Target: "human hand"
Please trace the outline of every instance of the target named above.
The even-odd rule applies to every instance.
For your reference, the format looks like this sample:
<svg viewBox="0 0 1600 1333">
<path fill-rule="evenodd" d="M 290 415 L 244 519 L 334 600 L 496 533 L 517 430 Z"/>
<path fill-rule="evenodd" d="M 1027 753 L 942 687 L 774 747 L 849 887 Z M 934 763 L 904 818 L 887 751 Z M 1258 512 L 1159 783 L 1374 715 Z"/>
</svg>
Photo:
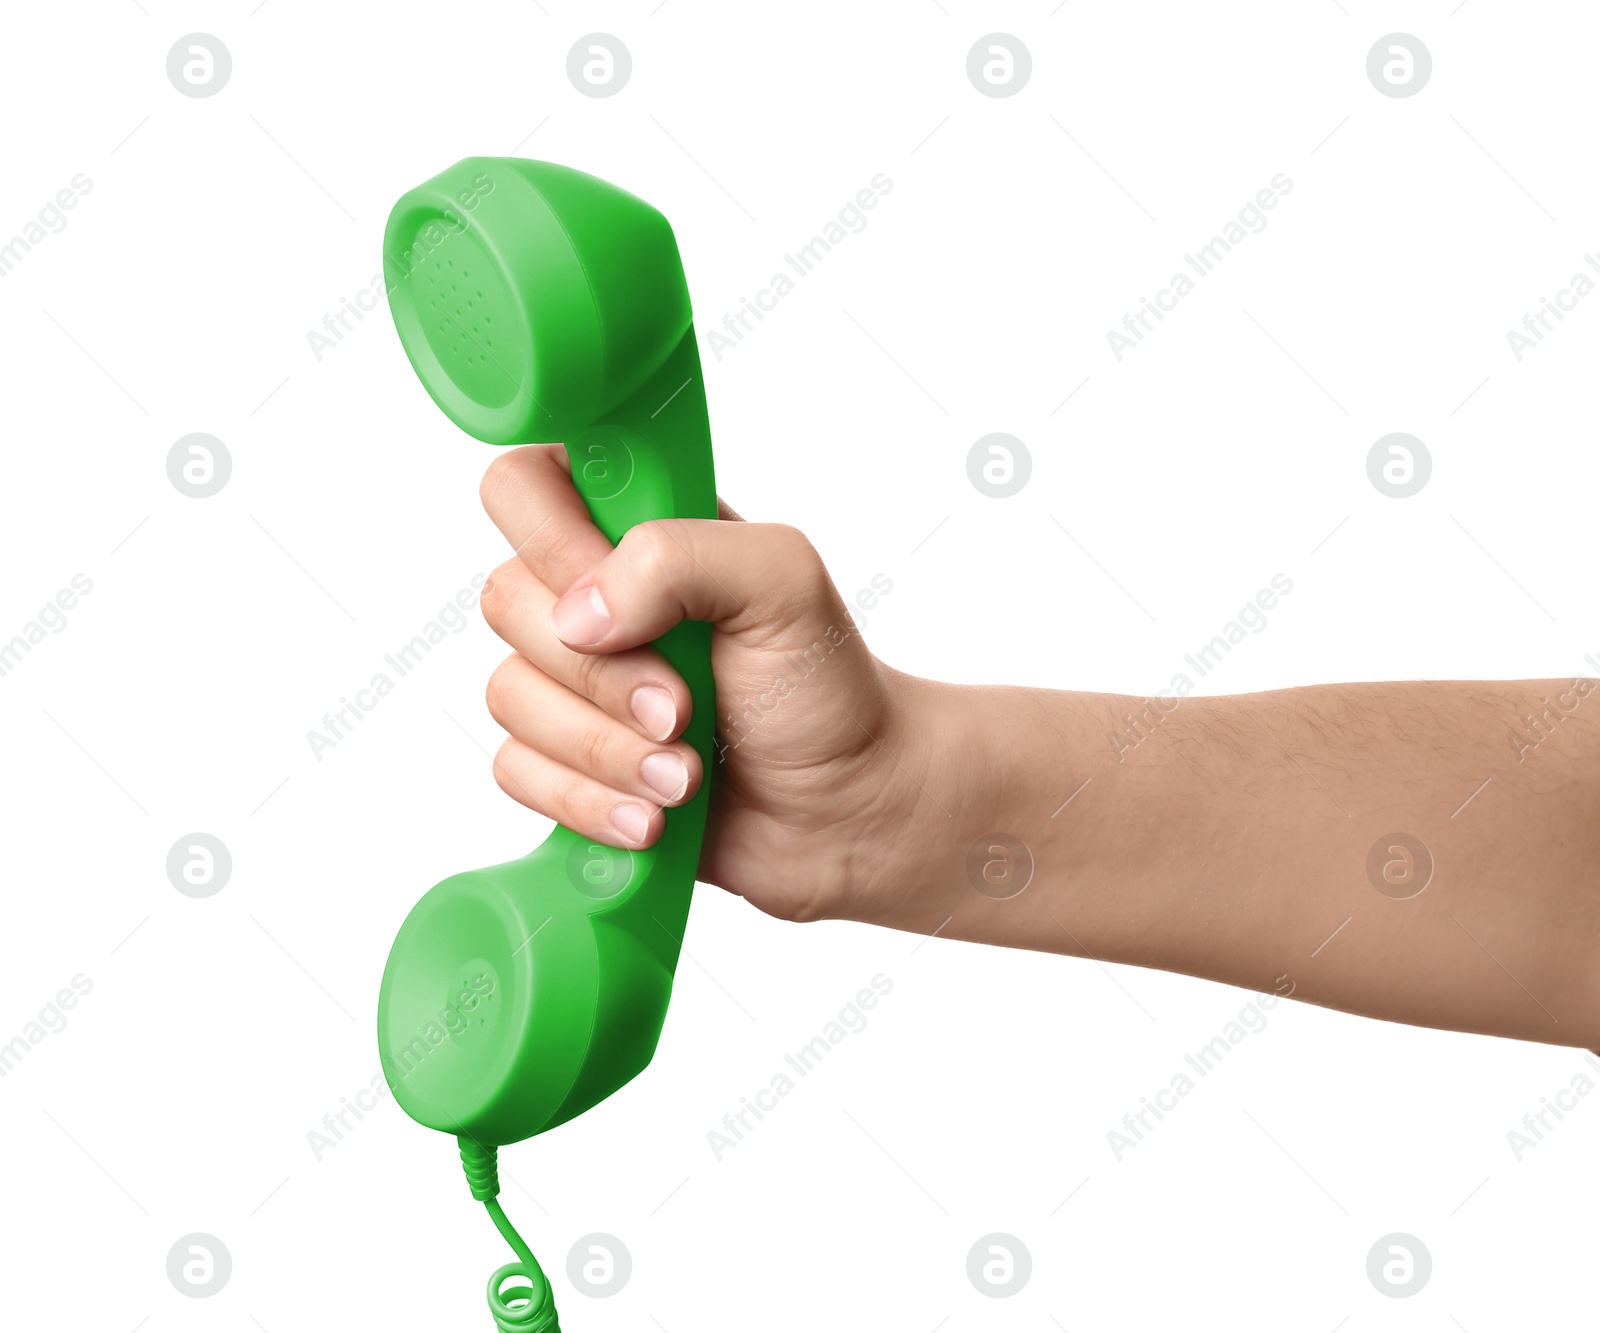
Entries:
<svg viewBox="0 0 1600 1333">
<path fill-rule="evenodd" d="M 800 532 L 782 525 L 745 523 L 724 506 L 721 521 L 676 519 L 639 524 L 614 549 L 592 522 L 570 479 L 570 464 L 562 446 L 530 446 L 499 454 L 482 481 L 484 507 L 517 554 L 493 572 L 481 595 L 485 619 L 515 651 L 492 673 L 487 692 L 489 711 L 510 735 L 493 762 L 497 782 L 514 800 L 595 840 L 636 849 L 652 845 L 664 829 L 663 809 L 684 803 L 704 781 L 700 757 L 681 737 L 692 707 L 688 687 L 649 643 L 682 619 L 710 621 L 718 716 L 718 775 L 712 794 L 699 876 L 786 920 L 882 916 L 907 890 L 907 860 L 929 811 L 927 797 L 897 756 L 913 744 L 906 724 L 918 683 L 881 665 L 868 651 L 816 552 Z"/>
</svg>

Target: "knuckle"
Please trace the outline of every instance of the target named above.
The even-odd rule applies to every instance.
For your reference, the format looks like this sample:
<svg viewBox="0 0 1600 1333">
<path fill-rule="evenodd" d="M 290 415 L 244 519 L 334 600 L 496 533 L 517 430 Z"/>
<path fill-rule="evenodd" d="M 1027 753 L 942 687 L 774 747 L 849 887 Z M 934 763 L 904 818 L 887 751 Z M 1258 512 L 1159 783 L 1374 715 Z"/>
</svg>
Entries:
<svg viewBox="0 0 1600 1333">
<path fill-rule="evenodd" d="M 509 738 L 497 748 L 492 760 L 492 773 L 499 786 L 508 793 L 522 800 L 520 789 L 512 775 L 511 766 L 512 756 L 514 752 L 514 742 Z"/>
<path fill-rule="evenodd" d="M 527 549 L 532 562 L 542 574 L 556 575 L 560 571 L 573 569 L 578 562 L 577 536 L 569 527 L 555 523 L 544 523 L 536 542 L 530 543 Z"/>
<path fill-rule="evenodd" d="M 497 750 L 492 760 L 492 774 L 501 791 L 521 805 L 549 818 L 552 812 L 546 808 L 544 802 L 536 800 L 516 774 L 517 761 L 520 753 L 518 743 L 512 738 L 508 737 Z"/>
<path fill-rule="evenodd" d="M 813 579 L 825 572 L 821 557 L 807 536 L 800 530 L 788 525 L 773 525 L 779 552 L 786 566 Z"/>
<path fill-rule="evenodd" d="M 557 818 L 564 822 L 585 822 L 579 816 L 588 814 L 595 805 L 589 781 L 583 774 L 572 774 L 562 780 L 556 800 Z"/>
<path fill-rule="evenodd" d="M 640 580 L 648 586 L 656 587 L 663 583 L 679 550 L 678 544 L 664 522 L 652 521 L 639 524 L 626 533 L 618 550 L 626 548 L 625 558 Z"/>
<path fill-rule="evenodd" d="M 517 572 L 515 567 L 517 563 L 514 559 L 503 563 L 495 569 L 480 593 L 480 608 L 486 622 L 497 630 L 505 623 L 511 605 L 513 582 Z"/>
<path fill-rule="evenodd" d="M 486 510 L 490 509 L 495 495 L 517 468 L 520 451 L 509 450 L 497 454 L 488 466 L 480 483 L 480 499 Z"/>
<path fill-rule="evenodd" d="M 770 612 L 783 620 L 803 619 L 829 604 L 832 584 L 821 556 L 803 532 L 787 525 L 773 524 L 763 534 L 762 552 L 775 569 L 781 570 L 782 577 L 772 584 L 768 593 Z"/>
<path fill-rule="evenodd" d="M 573 685 L 577 692 L 591 700 L 596 700 L 606 674 L 607 658 L 601 655 L 587 655 L 575 654 L 576 660 L 573 670 Z"/>
<path fill-rule="evenodd" d="M 608 772 L 614 749 L 609 728 L 602 726 L 586 730 L 577 739 L 576 752 L 577 766 L 581 772 L 597 777 Z"/>
<path fill-rule="evenodd" d="M 509 715 L 518 686 L 519 667 L 517 657 L 513 655 L 504 660 L 494 668 L 489 677 L 485 689 L 486 704 L 491 715 L 503 725 L 505 717 Z"/>
</svg>

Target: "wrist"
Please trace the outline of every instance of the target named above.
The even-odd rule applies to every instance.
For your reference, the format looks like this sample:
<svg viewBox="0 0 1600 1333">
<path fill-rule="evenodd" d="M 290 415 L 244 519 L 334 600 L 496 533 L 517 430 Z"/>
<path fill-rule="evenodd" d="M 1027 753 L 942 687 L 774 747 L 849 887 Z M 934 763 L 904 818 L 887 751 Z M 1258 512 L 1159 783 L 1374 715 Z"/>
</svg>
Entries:
<svg viewBox="0 0 1600 1333">
<path fill-rule="evenodd" d="M 1186 932 L 1174 896 L 1182 893 L 1161 865 L 1160 849 L 1202 816 L 1194 795 L 1161 783 L 1159 771 L 1140 771 L 1128 762 L 1114 739 L 1133 700 L 1118 696 L 1009 687 L 958 686 L 892 674 L 894 724 L 885 743 L 898 761 L 884 779 L 897 794 L 892 826 L 873 862 L 881 887 L 853 899 L 845 915 L 910 932 L 1161 967 L 1194 966 L 1193 954 L 1213 931 L 1191 918 Z"/>
<path fill-rule="evenodd" d="M 858 878 L 840 915 L 910 932 L 1003 943 L 1024 914 L 1014 904 L 1032 890 L 1037 865 L 1032 844 L 1049 815 L 1025 737 L 1037 725 L 1028 718 L 1028 690 L 949 685 L 883 668 L 890 703 L 882 735 L 874 739 L 881 762 L 872 779 L 882 790 L 871 855 L 863 859 Z"/>
</svg>

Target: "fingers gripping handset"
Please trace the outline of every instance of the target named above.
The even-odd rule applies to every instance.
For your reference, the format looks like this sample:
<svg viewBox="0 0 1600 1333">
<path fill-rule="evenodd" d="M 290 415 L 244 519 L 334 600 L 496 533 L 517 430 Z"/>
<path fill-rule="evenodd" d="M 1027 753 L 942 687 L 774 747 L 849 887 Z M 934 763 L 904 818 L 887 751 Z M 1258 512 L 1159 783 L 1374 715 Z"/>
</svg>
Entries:
<svg viewBox="0 0 1600 1333">
<path fill-rule="evenodd" d="M 389 215 L 383 262 L 393 317 L 412 366 L 439 407 L 464 431 L 492 444 L 563 442 L 571 459 L 573 481 L 597 525 L 614 544 L 633 525 L 652 518 L 717 516 L 710 434 L 686 284 L 671 228 L 652 206 L 599 179 L 551 163 L 469 157 L 403 196 Z M 662 1028 L 699 858 L 710 780 L 687 805 L 667 811 L 663 837 L 644 851 L 608 848 L 559 826 L 539 848 L 519 860 L 451 876 L 428 892 L 405 919 L 387 960 L 378 1006 L 379 1043 L 384 1073 L 400 1105 L 419 1122 L 458 1137 L 474 1191 L 512 1238 L 495 1201 L 494 1150 L 560 1124 L 615 1092 L 649 1063 Z M 708 624 L 684 621 L 655 644 L 692 691 L 692 719 L 685 734 L 710 772 L 714 713 Z M 504 1327 L 547 1328 L 537 1309 L 550 1293 L 525 1247 L 515 1241 L 531 1291 L 508 1294 L 494 1314 Z"/>
</svg>

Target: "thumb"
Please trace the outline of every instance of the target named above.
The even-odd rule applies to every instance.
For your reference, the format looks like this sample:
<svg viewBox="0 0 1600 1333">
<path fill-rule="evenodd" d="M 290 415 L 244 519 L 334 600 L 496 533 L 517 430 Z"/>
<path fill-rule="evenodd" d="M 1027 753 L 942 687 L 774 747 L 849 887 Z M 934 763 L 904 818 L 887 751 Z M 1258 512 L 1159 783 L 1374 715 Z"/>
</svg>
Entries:
<svg viewBox="0 0 1600 1333">
<path fill-rule="evenodd" d="M 579 578 L 551 608 L 550 623 L 555 634 L 572 649 L 590 653 L 609 653 L 651 642 L 683 619 L 705 621 L 757 648 L 783 648 L 808 636 L 818 622 L 843 622 L 847 613 L 815 549 L 800 531 L 784 525 L 671 518 L 638 524 L 586 575 Z"/>
</svg>

